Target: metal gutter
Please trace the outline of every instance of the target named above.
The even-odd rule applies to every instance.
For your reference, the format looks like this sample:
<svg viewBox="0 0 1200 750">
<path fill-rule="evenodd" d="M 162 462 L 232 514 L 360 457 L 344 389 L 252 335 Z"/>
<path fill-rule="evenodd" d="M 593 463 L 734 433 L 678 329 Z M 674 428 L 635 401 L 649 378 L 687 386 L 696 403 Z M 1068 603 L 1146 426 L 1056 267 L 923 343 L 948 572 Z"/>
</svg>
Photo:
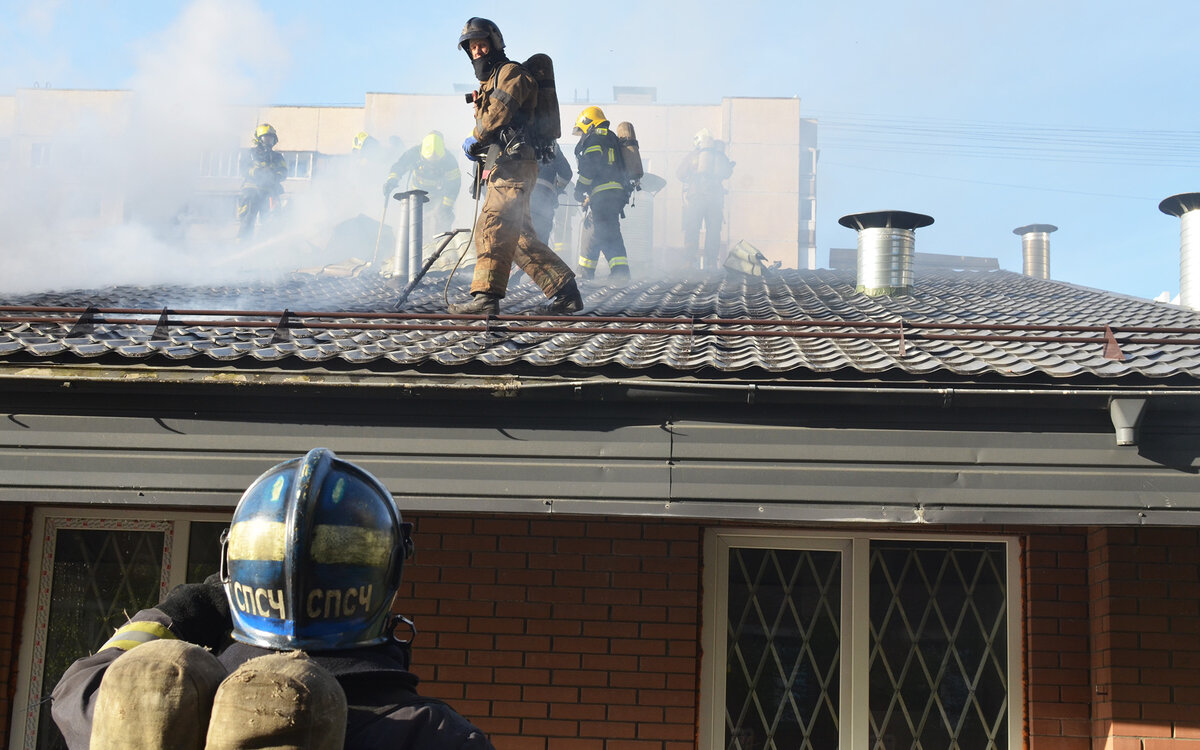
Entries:
<svg viewBox="0 0 1200 750">
<path fill-rule="evenodd" d="M 157 368 L 68 365 L 45 366 L 0 364 L 0 383 L 26 381 L 57 383 L 69 388 L 71 382 L 113 384 L 150 383 L 173 384 L 353 388 L 408 391 L 518 395 L 562 391 L 578 392 L 587 389 L 627 390 L 635 399 L 638 393 L 717 393 L 742 396 L 752 402 L 757 395 L 790 394 L 933 395 L 947 402 L 966 396 L 1111 397 L 1137 398 L 1170 397 L 1200 398 L 1200 387 L 1123 387 L 1107 385 L 1092 387 L 1044 387 L 944 386 L 917 383 L 910 385 L 849 385 L 743 382 L 732 383 L 640 378 L 582 378 L 558 379 L 519 375 L 458 375 L 375 373 L 346 374 L 308 370 L 294 372 L 188 368 Z"/>
</svg>

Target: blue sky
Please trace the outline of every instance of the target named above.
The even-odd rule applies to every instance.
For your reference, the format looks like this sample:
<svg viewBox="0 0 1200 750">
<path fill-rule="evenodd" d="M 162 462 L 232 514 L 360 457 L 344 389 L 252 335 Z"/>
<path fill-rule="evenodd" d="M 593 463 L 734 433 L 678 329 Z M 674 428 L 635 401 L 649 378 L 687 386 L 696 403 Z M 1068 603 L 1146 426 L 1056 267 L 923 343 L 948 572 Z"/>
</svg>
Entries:
<svg viewBox="0 0 1200 750">
<path fill-rule="evenodd" d="M 1011 229 L 1031 223 L 1053 223 L 1051 273 L 1057 279 L 1145 297 L 1178 290 L 1179 220 L 1159 213 L 1157 202 L 1174 193 L 1200 191 L 1200 102 L 1194 82 L 1200 3 L 1168 0 L 1147 8 L 1111 0 L 994 0 L 990 2 L 825 0 L 710 2 L 507 3 L 229 0 L 143 2 L 0 0 L 0 94 L 37 84 L 63 88 L 126 88 L 136 84 L 180 21 L 213 23 L 207 34 L 214 55 L 227 53 L 229 70 L 255 82 L 245 93 L 273 104 L 362 103 L 364 92 L 442 93 L 470 80 L 470 69 L 454 42 L 466 17 L 479 14 L 497 21 L 514 56 L 545 50 L 555 59 L 560 96 L 585 95 L 603 104 L 615 85 L 655 86 L 662 103 L 716 103 L 724 96 L 800 97 L 803 113 L 820 121 L 821 154 L 818 172 L 818 260 L 830 246 L 853 247 L 854 233 L 836 224 L 843 214 L 890 208 L 929 214 L 936 222 L 917 233 L 919 251 L 999 257 L 1002 267 L 1020 271 L 1020 242 Z"/>
</svg>

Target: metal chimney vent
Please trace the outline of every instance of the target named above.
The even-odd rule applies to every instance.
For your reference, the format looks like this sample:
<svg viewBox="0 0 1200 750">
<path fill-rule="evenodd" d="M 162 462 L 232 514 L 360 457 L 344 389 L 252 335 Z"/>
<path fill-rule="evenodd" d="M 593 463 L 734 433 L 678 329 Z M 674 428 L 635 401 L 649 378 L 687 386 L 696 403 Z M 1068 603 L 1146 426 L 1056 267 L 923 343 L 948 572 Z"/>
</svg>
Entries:
<svg viewBox="0 0 1200 750">
<path fill-rule="evenodd" d="M 1046 224 L 1032 224 L 1012 230 L 1014 234 L 1021 236 L 1023 257 L 1023 274 L 1035 278 L 1050 279 L 1049 244 L 1049 234 L 1057 230 L 1057 226 Z"/>
<path fill-rule="evenodd" d="M 1200 193 L 1182 193 L 1165 199 L 1158 205 L 1161 212 L 1181 218 L 1180 283 L 1180 303 L 1190 308 L 1200 309 L 1200 288 L 1196 287 L 1198 267 L 1200 263 Z"/>
<path fill-rule="evenodd" d="M 839 219 L 839 225 L 858 230 L 857 278 L 856 291 L 872 296 L 890 296 L 911 294 L 913 282 L 912 268 L 915 249 L 915 229 L 931 225 L 934 221 L 932 217 L 904 211 L 888 210 L 847 215 Z"/>
</svg>

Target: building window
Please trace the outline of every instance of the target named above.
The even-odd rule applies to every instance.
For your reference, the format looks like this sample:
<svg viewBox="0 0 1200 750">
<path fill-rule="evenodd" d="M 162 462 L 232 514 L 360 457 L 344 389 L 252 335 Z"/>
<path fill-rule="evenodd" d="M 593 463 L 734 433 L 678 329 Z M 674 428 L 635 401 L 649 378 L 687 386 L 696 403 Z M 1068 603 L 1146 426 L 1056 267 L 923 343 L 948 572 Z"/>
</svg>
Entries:
<svg viewBox="0 0 1200 750">
<path fill-rule="evenodd" d="M 71 662 L 96 651 L 133 612 L 153 605 L 178 583 L 200 581 L 217 570 L 219 555 L 217 536 L 229 523 L 218 515 L 199 520 L 178 514 L 157 514 L 153 520 L 110 514 L 55 515 L 39 510 L 34 516 L 35 540 L 31 564 L 31 581 L 23 641 L 19 665 L 19 705 L 25 708 L 16 712 L 9 747 L 42 750 L 64 747 L 62 737 L 52 720 L 45 699 Z"/>
<path fill-rule="evenodd" d="M 1015 580 L 1017 546 L 1014 539 L 913 539 L 781 535 L 777 532 L 711 532 L 706 541 L 705 655 L 702 697 L 709 719 L 700 723 L 701 750 L 783 750 L 838 747 L 848 750 L 890 750 L 937 747 L 966 747 L 1002 750 L 1021 740 L 1021 700 L 1010 700 L 1010 686 L 1019 686 L 1019 601 L 1011 600 L 1009 580 Z"/>
<path fill-rule="evenodd" d="M 243 149 L 228 149 L 224 150 L 205 150 L 201 158 L 200 176 L 204 177 L 227 178 L 235 178 L 241 176 L 241 166 L 243 157 L 247 152 Z"/>
<path fill-rule="evenodd" d="M 281 152 L 288 167 L 288 178 L 297 179 L 311 179 L 313 170 L 314 152 L 310 151 L 293 151 L 291 152 Z"/>
</svg>

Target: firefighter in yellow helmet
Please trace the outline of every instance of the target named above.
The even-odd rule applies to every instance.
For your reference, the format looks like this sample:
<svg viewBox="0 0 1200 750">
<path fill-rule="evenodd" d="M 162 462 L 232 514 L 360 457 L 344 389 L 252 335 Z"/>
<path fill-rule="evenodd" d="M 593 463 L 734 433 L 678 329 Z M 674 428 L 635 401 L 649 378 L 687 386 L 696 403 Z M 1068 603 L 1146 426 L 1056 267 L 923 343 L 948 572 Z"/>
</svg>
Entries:
<svg viewBox="0 0 1200 750">
<path fill-rule="evenodd" d="M 411 175 L 406 189 L 427 191 L 431 216 L 424 220 L 425 228 L 433 234 L 449 231 L 453 223 L 455 202 L 461 187 L 461 173 L 455 157 L 446 150 L 443 135 L 437 131 L 429 131 L 419 144 L 405 151 L 392 166 L 383 186 L 383 194 L 388 197 L 398 190 L 405 176 Z"/>
<path fill-rule="evenodd" d="M 250 162 L 243 184 L 238 206 L 239 240 L 252 235 L 258 218 L 276 208 L 283 191 L 282 183 L 289 173 L 283 156 L 273 150 L 278 141 L 276 130 L 270 124 L 264 123 L 256 128 L 250 155 Z"/>
<path fill-rule="evenodd" d="M 582 228 L 579 275 L 586 280 L 594 276 L 599 257 L 602 252 L 609 263 L 609 275 L 615 280 L 629 279 L 629 264 L 619 222 L 632 188 L 624 170 L 621 146 L 616 134 L 609 129 L 609 120 L 598 106 L 588 106 L 579 114 L 573 132 L 581 137 L 574 151 L 577 162 L 576 200 L 583 206 L 585 216 Z"/>
<path fill-rule="evenodd" d="M 361 131 L 354 136 L 353 145 L 353 152 L 361 161 L 373 161 L 382 150 L 382 146 L 378 139 L 375 138 L 365 131 Z"/>
<path fill-rule="evenodd" d="M 546 314 L 564 314 L 582 311 L 583 305 L 572 270 L 535 234 L 531 217 L 531 198 L 539 171 L 533 148 L 526 140 L 525 125 L 537 106 L 538 82 L 522 65 L 507 60 L 500 30 L 488 19 L 470 18 L 459 36 L 459 45 L 469 57 L 480 86 L 473 98 L 476 126 L 462 147 L 469 159 L 481 162 L 488 189 L 474 230 L 477 258 L 471 290 L 473 301 L 449 306 L 452 314 L 496 314 L 507 289 L 511 267 L 514 262 L 536 283 L 550 300 L 537 311 Z"/>
<path fill-rule="evenodd" d="M 697 259 L 701 269 L 709 271 L 718 269 L 725 189 L 722 182 L 731 176 L 734 164 L 726 155 L 723 142 L 715 139 L 709 129 L 705 128 L 697 132 L 693 139 L 694 150 L 686 156 L 677 171 L 677 176 L 684 184 L 683 224 L 685 251 L 688 257 Z M 702 226 L 706 235 L 702 254 L 700 250 L 699 237 Z"/>
</svg>

